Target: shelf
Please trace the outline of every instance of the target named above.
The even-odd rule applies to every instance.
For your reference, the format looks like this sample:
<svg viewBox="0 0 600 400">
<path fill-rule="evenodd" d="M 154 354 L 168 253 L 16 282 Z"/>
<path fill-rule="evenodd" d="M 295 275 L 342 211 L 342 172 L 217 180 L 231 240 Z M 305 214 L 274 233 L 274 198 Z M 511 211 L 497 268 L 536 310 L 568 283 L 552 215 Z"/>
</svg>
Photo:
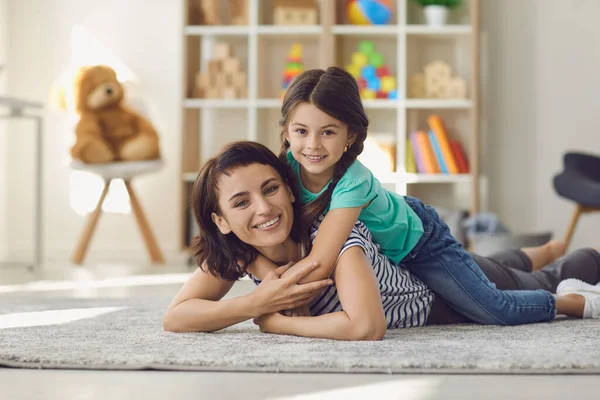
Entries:
<svg viewBox="0 0 600 400">
<path fill-rule="evenodd" d="M 247 26 L 214 25 L 213 25 L 189 25 L 184 27 L 184 34 L 188 36 L 244 36 L 250 34 L 250 28 Z"/>
<path fill-rule="evenodd" d="M 257 108 L 270 109 L 278 109 L 281 107 L 282 103 L 283 102 L 279 99 L 275 98 L 270 99 L 265 98 L 261 99 L 257 99 L 256 102 Z"/>
<path fill-rule="evenodd" d="M 406 99 L 405 104 L 407 109 L 470 109 L 472 106 L 472 100 L 452 99 Z"/>
<path fill-rule="evenodd" d="M 395 25 L 372 25 L 368 26 L 346 25 L 334 25 L 331 30 L 333 34 L 338 35 L 352 35 L 361 36 L 365 35 L 376 36 L 396 36 L 399 32 L 399 27 Z"/>
<path fill-rule="evenodd" d="M 408 99 L 403 102 L 407 109 L 470 109 L 473 103 L 469 100 L 435 99 Z M 250 106 L 250 101 L 247 99 L 186 99 L 184 102 L 184 107 L 189 109 L 196 108 L 246 108 Z M 402 100 L 381 99 L 379 100 L 363 100 L 363 105 L 365 109 L 395 109 L 402 104 Z M 256 108 L 269 109 L 279 109 L 281 106 L 281 100 L 276 98 L 265 98 L 256 100 Z"/>
<path fill-rule="evenodd" d="M 471 174 L 405 174 L 400 177 L 407 183 L 464 183 L 471 182 L 473 178 Z"/>
<path fill-rule="evenodd" d="M 379 100 L 363 100 L 363 105 L 365 109 L 396 109 L 399 103 L 400 102 L 397 100 L 381 99 Z M 258 108 L 271 109 L 279 109 L 281 106 L 281 99 L 257 99 L 256 102 Z"/>
<path fill-rule="evenodd" d="M 396 173 L 393 172 L 389 173 L 376 175 L 377 179 L 383 184 L 390 184 L 405 183 L 409 184 L 426 183 L 467 183 L 472 181 L 473 177 L 471 174 L 426 174 L 404 173 Z"/>
<path fill-rule="evenodd" d="M 203 108 L 212 108 L 216 109 L 221 108 L 247 108 L 250 103 L 248 99 L 184 99 L 184 107 L 188 109 Z"/>
<path fill-rule="evenodd" d="M 467 35 L 471 34 L 473 30 L 471 25 L 449 25 L 441 27 L 433 27 L 425 25 L 408 25 L 404 28 L 404 32 L 408 35 L 418 35 L 430 37 L 449 37 L 454 36 Z"/>
<path fill-rule="evenodd" d="M 398 100 L 386 99 L 379 99 L 377 100 L 363 100 L 363 107 L 366 109 L 396 109 L 399 103 L 399 101 Z"/>
<path fill-rule="evenodd" d="M 344 0 L 320 0 L 319 25 L 274 25 L 273 7 L 276 0 L 249 0 L 248 26 L 187 24 L 183 26 L 183 108 L 181 166 L 178 178 L 184 189 L 189 191 L 201 165 L 227 143 L 236 140 L 254 140 L 276 150 L 280 147 L 276 124 L 280 116 L 282 83 L 293 43 L 301 43 L 303 69 L 322 68 L 335 65 L 344 68 L 351 64 L 353 54 L 357 52 L 361 41 L 371 40 L 399 85 L 397 99 L 362 99 L 369 121 L 369 131 L 374 135 L 379 132 L 383 151 L 391 151 L 398 172 L 375 174 L 386 188 L 397 193 L 417 195 L 430 204 L 435 199 L 462 209 L 468 206 L 471 213 L 479 213 L 479 197 L 487 188 L 481 181 L 479 157 L 481 134 L 480 82 L 481 78 L 481 0 L 471 0 L 451 17 L 453 24 L 438 27 L 425 25 L 420 7 L 411 0 L 394 0 L 396 15 L 387 25 L 350 25 L 346 17 Z M 468 174 L 406 174 L 404 167 L 406 163 L 406 139 L 412 131 L 427 128 L 429 114 L 437 114 L 444 120 L 451 138 L 461 142 L 472 171 Z M 240 59 L 246 73 L 247 99 L 192 98 L 193 88 L 197 73 L 206 69 L 216 42 L 223 42 L 232 46 L 234 56 Z M 412 76 L 434 60 L 444 61 L 452 68 L 452 75 L 463 78 L 467 84 L 467 97 L 463 99 L 407 98 Z M 189 205 L 185 197 L 182 208 L 183 225 L 189 228 Z M 187 1 L 183 21 L 190 21 L 190 13 L 196 12 L 195 2 Z M 191 232 L 184 232 L 182 245 L 189 242 Z M 383 147 L 396 141 L 397 149 Z"/>
<path fill-rule="evenodd" d="M 184 172 L 183 175 L 183 181 L 186 182 L 191 183 L 195 182 L 199 172 Z"/>
<path fill-rule="evenodd" d="M 319 25 L 308 25 L 290 26 L 268 25 L 260 25 L 257 29 L 258 34 L 267 36 L 274 35 L 289 35 L 304 36 L 319 35 L 323 33 L 323 27 Z"/>
</svg>

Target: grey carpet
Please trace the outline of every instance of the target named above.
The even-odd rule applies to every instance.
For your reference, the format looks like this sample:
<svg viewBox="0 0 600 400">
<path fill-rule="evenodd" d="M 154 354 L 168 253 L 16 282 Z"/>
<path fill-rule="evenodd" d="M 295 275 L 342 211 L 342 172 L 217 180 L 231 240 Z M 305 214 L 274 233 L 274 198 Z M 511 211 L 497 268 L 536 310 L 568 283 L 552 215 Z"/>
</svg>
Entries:
<svg viewBox="0 0 600 400">
<path fill-rule="evenodd" d="M 4 329 L 0 328 L 0 366 L 28 368 L 130 370 L 144 369 L 281 372 L 414 373 L 600 373 L 600 320 L 558 320 L 548 323 L 514 327 L 499 327 L 467 325 L 440 326 L 389 331 L 382 342 L 347 342 L 261 334 L 250 321 L 213 334 L 194 333 L 186 334 L 165 333 L 161 328 L 161 317 L 170 299 L 162 298 L 101 299 L 87 300 L 46 298 L 42 299 L 2 297 L 0 301 L 0 321 L 4 321 Z M 49 310 L 82 309 L 93 307 L 125 307 L 119 310 L 89 318 L 55 325 L 20 327 L 7 327 L 7 314 Z"/>
</svg>

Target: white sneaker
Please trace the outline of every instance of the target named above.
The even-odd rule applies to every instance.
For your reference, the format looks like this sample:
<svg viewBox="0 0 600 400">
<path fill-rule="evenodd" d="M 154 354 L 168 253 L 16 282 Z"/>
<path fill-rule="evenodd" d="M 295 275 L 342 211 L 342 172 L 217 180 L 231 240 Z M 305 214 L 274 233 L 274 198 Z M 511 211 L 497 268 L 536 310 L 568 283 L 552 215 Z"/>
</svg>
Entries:
<svg viewBox="0 0 600 400">
<path fill-rule="evenodd" d="M 558 286 L 556 292 L 557 295 L 576 294 L 583 296 L 585 299 L 583 318 L 600 318 L 600 284 L 592 285 L 577 279 L 572 278 L 561 281 Z"/>
</svg>

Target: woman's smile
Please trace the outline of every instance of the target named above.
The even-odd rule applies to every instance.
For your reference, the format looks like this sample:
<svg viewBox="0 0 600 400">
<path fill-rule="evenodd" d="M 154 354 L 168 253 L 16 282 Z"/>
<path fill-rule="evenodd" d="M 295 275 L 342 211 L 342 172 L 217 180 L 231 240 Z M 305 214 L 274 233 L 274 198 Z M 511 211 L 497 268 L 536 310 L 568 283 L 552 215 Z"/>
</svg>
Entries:
<svg viewBox="0 0 600 400">
<path fill-rule="evenodd" d="M 280 225 L 281 215 L 279 215 L 265 222 L 262 222 L 254 226 L 254 229 L 257 229 L 263 231 L 268 231 L 276 229 Z"/>
</svg>

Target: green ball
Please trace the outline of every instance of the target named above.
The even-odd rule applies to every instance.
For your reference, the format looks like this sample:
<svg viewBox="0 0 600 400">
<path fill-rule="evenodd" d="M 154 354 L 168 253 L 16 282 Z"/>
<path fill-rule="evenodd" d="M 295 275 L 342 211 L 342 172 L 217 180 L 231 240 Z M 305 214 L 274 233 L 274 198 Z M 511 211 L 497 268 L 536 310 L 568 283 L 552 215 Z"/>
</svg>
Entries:
<svg viewBox="0 0 600 400">
<path fill-rule="evenodd" d="M 368 55 L 375 52 L 375 46 L 374 42 L 369 40 L 364 40 L 366 41 L 361 41 L 359 44 L 359 51 Z"/>
<path fill-rule="evenodd" d="M 373 65 L 375 68 L 379 68 L 380 67 L 384 64 L 384 60 L 382 55 L 379 53 L 373 53 L 369 55 L 369 64 Z"/>
</svg>

